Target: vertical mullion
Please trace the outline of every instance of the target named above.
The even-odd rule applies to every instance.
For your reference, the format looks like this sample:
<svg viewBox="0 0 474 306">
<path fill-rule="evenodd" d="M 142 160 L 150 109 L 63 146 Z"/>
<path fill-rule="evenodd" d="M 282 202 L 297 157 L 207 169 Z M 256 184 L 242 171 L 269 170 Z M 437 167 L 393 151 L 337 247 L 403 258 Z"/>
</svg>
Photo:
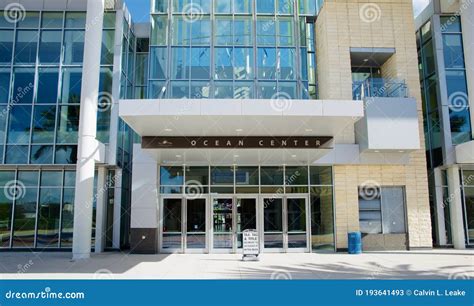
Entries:
<svg viewBox="0 0 474 306">
<path fill-rule="evenodd" d="M 41 185 L 41 180 L 43 171 L 39 170 L 38 172 L 37 170 L 38 176 L 38 180 L 36 188 L 37 189 L 36 202 L 36 215 L 34 236 L 34 240 L 33 249 L 36 248 L 37 248 L 37 244 L 38 228 L 40 215 L 39 208 L 40 199 Z"/>
<path fill-rule="evenodd" d="M 62 169 L 61 174 L 62 172 L 62 182 L 60 192 L 60 204 L 59 219 L 58 236 L 58 240 L 57 247 L 59 248 L 61 247 L 62 231 L 63 208 L 64 203 L 63 199 L 64 195 L 65 181 L 65 169 Z"/>
</svg>

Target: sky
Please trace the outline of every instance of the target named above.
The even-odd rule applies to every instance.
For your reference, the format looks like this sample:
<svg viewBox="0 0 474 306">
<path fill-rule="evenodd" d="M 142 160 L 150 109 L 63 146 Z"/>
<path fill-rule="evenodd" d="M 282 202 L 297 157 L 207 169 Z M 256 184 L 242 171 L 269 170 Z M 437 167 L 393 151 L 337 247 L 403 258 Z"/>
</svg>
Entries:
<svg viewBox="0 0 474 306">
<path fill-rule="evenodd" d="M 130 11 L 132 15 L 132 19 L 136 22 L 149 22 L 150 0 L 125 0 Z M 427 6 L 430 0 L 413 0 L 414 4 L 414 11 L 416 16 Z"/>
</svg>

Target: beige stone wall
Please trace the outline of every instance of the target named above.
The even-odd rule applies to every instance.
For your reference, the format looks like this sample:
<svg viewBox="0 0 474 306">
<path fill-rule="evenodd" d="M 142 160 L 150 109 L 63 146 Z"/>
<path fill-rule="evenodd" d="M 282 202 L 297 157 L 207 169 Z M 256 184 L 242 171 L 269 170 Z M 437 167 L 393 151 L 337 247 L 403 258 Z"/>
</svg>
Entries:
<svg viewBox="0 0 474 306">
<path fill-rule="evenodd" d="M 422 121 L 421 95 L 418 71 L 418 60 L 416 46 L 414 22 L 411 0 L 326 0 L 316 23 L 318 70 L 320 99 L 352 99 L 352 85 L 350 51 L 350 47 L 395 48 L 396 52 L 382 67 L 382 76 L 406 80 L 410 96 L 417 100 L 420 122 L 420 134 L 422 146 L 424 146 L 424 139 Z M 431 227 L 425 154 L 424 148 L 411 154 L 409 165 L 346 165 L 336 166 L 334 170 L 337 248 L 347 248 L 347 232 L 359 229 L 358 212 L 358 187 L 369 181 L 374 181 L 383 186 L 404 186 L 406 190 L 409 243 L 410 247 L 432 247 Z"/>
</svg>

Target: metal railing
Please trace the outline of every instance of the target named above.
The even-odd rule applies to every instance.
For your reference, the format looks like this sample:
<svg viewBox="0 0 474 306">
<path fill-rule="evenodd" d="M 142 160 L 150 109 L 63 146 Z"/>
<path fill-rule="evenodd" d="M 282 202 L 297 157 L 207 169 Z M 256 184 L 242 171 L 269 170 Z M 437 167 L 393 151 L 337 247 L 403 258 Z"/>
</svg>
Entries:
<svg viewBox="0 0 474 306">
<path fill-rule="evenodd" d="M 353 82 L 352 91 L 354 100 L 362 100 L 368 97 L 383 97 L 385 98 L 390 97 L 409 98 L 408 88 L 406 84 L 403 80 L 398 80 L 379 78 L 369 78 L 363 81 Z"/>
</svg>

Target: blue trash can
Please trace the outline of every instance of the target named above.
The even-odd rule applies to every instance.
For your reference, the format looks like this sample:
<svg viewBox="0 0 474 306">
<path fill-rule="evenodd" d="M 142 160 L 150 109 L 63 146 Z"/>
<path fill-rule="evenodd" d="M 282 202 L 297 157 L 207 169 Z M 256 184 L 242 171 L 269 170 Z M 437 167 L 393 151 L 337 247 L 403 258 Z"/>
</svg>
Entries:
<svg viewBox="0 0 474 306">
<path fill-rule="evenodd" d="M 351 232 L 349 233 L 348 234 L 348 250 L 349 254 L 361 254 L 362 252 L 362 244 L 361 233 L 359 232 Z"/>
</svg>

